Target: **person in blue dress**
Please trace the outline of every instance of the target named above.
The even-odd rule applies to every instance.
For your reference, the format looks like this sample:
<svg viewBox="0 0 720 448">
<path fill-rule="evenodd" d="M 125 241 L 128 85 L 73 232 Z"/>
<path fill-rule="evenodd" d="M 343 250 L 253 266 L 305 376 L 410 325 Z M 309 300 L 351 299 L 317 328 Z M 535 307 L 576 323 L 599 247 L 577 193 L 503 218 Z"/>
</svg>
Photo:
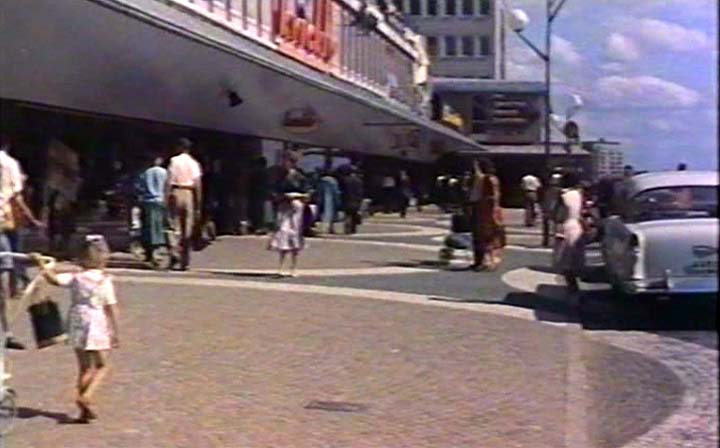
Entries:
<svg viewBox="0 0 720 448">
<path fill-rule="evenodd" d="M 142 238 L 143 244 L 149 257 L 153 249 L 166 243 L 165 229 L 166 219 L 166 206 L 165 202 L 166 194 L 165 190 L 167 178 L 167 170 L 162 167 L 163 161 L 162 157 L 156 156 L 148 168 L 139 175 L 136 185 L 139 193 L 142 210 Z"/>
</svg>

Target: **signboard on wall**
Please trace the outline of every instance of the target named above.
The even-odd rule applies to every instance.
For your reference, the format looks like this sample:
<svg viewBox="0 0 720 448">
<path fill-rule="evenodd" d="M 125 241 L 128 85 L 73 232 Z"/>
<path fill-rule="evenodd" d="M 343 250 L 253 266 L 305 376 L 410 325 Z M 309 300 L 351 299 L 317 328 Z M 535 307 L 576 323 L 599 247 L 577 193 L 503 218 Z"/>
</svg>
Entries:
<svg viewBox="0 0 720 448">
<path fill-rule="evenodd" d="M 288 109 L 283 115 L 282 122 L 283 127 L 288 131 L 294 133 L 306 133 L 317 129 L 321 121 L 316 111 L 311 106 L 305 106 Z"/>
<path fill-rule="evenodd" d="M 333 2 L 329 0 L 315 0 L 311 2 L 300 2 L 285 0 L 279 0 L 273 13 L 274 17 L 273 32 L 280 51 L 300 61 L 319 69 L 326 71 L 330 69 L 330 63 L 337 50 L 337 41 L 334 35 L 333 18 Z"/>
</svg>

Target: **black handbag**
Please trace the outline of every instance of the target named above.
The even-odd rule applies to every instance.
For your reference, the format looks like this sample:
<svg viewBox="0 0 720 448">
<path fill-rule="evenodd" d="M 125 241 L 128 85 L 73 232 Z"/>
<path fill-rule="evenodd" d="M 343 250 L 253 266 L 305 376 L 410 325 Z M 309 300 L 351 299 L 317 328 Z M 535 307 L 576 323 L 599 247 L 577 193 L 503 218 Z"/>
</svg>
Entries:
<svg viewBox="0 0 720 448">
<path fill-rule="evenodd" d="M 38 348 L 43 348 L 63 342 L 67 339 L 67 336 L 57 304 L 48 299 L 41 302 L 36 303 L 27 308 L 30 315 L 36 343 Z"/>
</svg>

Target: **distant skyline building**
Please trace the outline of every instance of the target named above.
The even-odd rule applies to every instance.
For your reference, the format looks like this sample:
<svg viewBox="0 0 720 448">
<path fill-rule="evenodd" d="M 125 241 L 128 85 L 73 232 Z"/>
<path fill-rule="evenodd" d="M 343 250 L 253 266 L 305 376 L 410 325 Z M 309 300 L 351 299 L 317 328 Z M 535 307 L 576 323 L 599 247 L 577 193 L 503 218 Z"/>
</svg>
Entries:
<svg viewBox="0 0 720 448">
<path fill-rule="evenodd" d="M 625 163 L 622 150 L 616 147 L 611 147 L 596 145 L 595 149 L 592 151 L 593 155 L 593 176 L 595 180 L 608 176 L 617 176 L 622 174 Z"/>
<path fill-rule="evenodd" d="M 431 60 L 430 74 L 435 77 L 454 78 L 495 79 L 500 74 L 500 53 L 499 49 L 500 31 L 499 9 L 495 7 L 493 0 L 396 0 L 396 6 L 404 12 L 406 23 L 418 33 L 426 37 L 428 54 Z"/>
</svg>

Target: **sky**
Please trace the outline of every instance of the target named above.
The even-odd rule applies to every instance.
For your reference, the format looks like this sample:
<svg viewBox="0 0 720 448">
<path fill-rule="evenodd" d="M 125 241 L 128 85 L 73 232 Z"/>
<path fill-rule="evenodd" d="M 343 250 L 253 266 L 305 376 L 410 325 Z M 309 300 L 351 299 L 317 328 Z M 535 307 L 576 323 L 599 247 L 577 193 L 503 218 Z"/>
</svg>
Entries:
<svg viewBox="0 0 720 448">
<path fill-rule="evenodd" d="M 554 112 L 563 115 L 571 102 L 573 93 L 583 98 L 583 108 L 572 118 L 579 123 L 582 139 L 603 138 L 620 142 L 626 161 L 638 169 L 649 170 L 673 169 L 679 162 L 687 163 L 690 169 L 717 169 L 718 165 L 718 18 L 718 0 L 567 0 L 553 25 L 552 62 L 552 103 Z M 544 81 L 544 66 L 541 60 L 512 32 L 508 35 L 507 79 Z M 538 45 L 544 45 L 545 7 L 546 0 L 504 0 L 508 8 L 518 8 L 525 11 L 530 20 L 524 34 Z"/>
</svg>

